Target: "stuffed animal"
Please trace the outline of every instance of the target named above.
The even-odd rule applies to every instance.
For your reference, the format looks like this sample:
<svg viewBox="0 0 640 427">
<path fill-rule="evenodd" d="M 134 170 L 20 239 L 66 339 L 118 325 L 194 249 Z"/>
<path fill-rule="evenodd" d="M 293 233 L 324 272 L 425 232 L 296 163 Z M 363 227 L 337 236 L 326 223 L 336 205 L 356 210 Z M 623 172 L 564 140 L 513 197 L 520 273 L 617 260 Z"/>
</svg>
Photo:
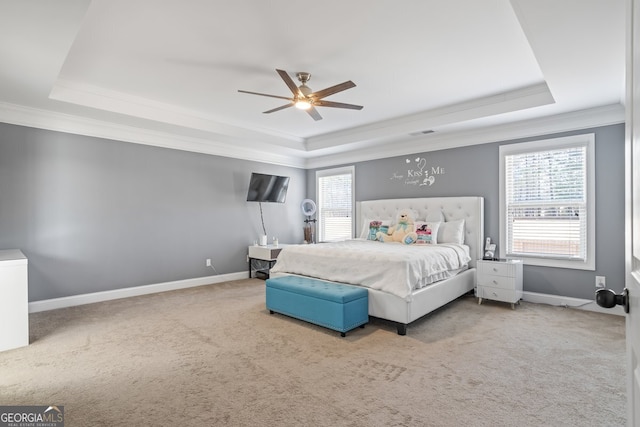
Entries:
<svg viewBox="0 0 640 427">
<path fill-rule="evenodd" d="M 382 242 L 398 242 L 406 244 L 412 244 L 418 239 L 414 229 L 414 220 L 411 211 L 406 209 L 399 212 L 395 225 L 389 227 L 387 234 L 378 231 L 376 234 L 377 239 Z"/>
</svg>

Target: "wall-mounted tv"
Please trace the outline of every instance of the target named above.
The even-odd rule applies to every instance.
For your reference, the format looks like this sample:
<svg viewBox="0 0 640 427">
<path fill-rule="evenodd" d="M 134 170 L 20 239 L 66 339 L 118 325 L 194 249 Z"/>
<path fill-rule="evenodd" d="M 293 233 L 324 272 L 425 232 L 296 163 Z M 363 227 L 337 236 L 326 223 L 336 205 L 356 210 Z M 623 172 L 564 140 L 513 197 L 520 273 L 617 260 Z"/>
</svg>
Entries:
<svg viewBox="0 0 640 427">
<path fill-rule="evenodd" d="M 289 177 L 272 175 L 256 173 L 252 173 L 250 180 L 247 197 L 247 201 L 258 202 L 267 202 L 284 203 L 285 201 L 290 178 Z"/>
</svg>

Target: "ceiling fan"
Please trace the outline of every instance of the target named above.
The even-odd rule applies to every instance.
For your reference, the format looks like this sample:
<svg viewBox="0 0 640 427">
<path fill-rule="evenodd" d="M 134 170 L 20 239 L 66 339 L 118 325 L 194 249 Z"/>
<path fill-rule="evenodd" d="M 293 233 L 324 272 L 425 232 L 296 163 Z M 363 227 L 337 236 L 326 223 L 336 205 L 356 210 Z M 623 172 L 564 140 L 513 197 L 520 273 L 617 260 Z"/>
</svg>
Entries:
<svg viewBox="0 0 640 427">
<path fill-rule="evenodd" d="M 361 110 L 363 106 L 323 100 L 324 98 L 339 92 L 355 87 L 356 85 L 350 80 L 342 83 L 319 91 L 314 92 L 305 84 L 310 80 L 311 74 L 306 72 L 300 72 L 296 73 L 297 78 L 302 84 L 298 87 L 285 70 L 276 69 L 277 72 L 291 91 L 293 96 L 289 97 L 266 94 L 242 90 L 238 90 L 238 92 L 282 99 L 289 100 L 288 104 L 263 112 L 267 114 L 278 111 L 295 105 L 297 108 L 305 110 L 315 121 L 322 120 L 322 116 L 318 112 L 315 107 L 328 107 Z"/>
</svg>

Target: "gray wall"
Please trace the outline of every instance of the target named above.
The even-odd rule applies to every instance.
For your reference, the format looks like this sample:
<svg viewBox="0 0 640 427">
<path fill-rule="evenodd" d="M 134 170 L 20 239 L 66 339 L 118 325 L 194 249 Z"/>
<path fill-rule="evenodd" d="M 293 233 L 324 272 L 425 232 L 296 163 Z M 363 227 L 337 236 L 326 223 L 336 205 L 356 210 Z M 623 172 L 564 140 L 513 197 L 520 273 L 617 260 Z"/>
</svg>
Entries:
<svg viewBox="0 0 640 427">
<path fill-rule="evenodd" d="M 262 204 L 268 237 L 277 236 L 281 242 L 298 242 L 302 240 L 303 218 L 299 206 L 306 193 L 306 174 L 302 170 L 233 159 L 29 128 L 0 123 L 0 249 L 19 248 L 29 259 L 29 297 L 31 301 L 214 275 L 214 271 L 204 264 L 209 257 L 219 274 L 245 271 L 247 247 L 261 232 L 259 204 L 245 202 L 250 174 L 252 171 L 291 176 L 286 204 Z"/>
<path fill-rule="evenodd" d="M 607 276 L 607 286 L 620 293 L 624 286 L 624 124 L 524 139 L 436 151 L 363 162 L 355 163 L 356 200 L 413 197 L 462 196 L 478 195 L 485 197 L 485 235 L 499 242 L 499 145 L 585 133 L 596 133 L 596 272 L 590 271 L 524 266 L 524 285 L 525 291 L 588 299 L 594 299 L 595 275 Z M 310 197 L 315 198 L 315 170 L 309 170 L 308 175 L 307 190 Z M 433 177 L 433 183 L 429 185 L 424 172 Z"/>
<path fill-rule="evenodd" d="M 214 275 L 214 271 L 205 266 L 205 258 L 211 258 L 218 274 L 233 273 L 246 270 L 246 249 L 261 233 L 259 204 L 245 202 L 250 171 L 292 176 L 286 204 L 263 204 L 267 233 L 283 242 L 301 242 L 303 219 L 298 206 L 305 196 L 315 197 L 315 170 L 306 171 L 240 160 L 22 127 L 0 123 L 0 249 L 19 248 L 29 257 L 29 297 L 31 301 Z M 485 233 L 498 241 L 498 145 L 542 138 L 529 138 L 356 163 L 356 199 L 474 195 L 485 196 Z M 624 125 L 616 125 L 589 130 L 550 135 L 545 138 L 590 132 L 596 133 L 596 242 L 596 272 L 525 266 L 524 285 L 526 291 L 593 299 L 595 274 L 607 276 L 607 286 L 620 293 L 624 285 Z M 433 184 L 423 186 L 426 171 L 435 172 Z M 424 167 L 415 160 L 424 158 Z"/>
</svg>

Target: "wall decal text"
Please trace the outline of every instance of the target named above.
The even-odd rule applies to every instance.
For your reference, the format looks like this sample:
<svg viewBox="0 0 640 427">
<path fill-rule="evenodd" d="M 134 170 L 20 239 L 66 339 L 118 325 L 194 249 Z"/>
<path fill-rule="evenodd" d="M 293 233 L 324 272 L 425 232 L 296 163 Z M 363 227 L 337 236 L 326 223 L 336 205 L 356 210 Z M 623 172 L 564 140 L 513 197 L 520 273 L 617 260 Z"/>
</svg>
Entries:
<svg viewBox="0 0 640 427">
<path fill-rule="evenodd" d="M 436 181 L 436 177 L 440 176 L 445 174 L 445 168 L 440 166 L 427 166 L 427 159 L 423 157 L 417 157 L 414 159 L 406 158 L 405 160 L 406 174 L 394 171 L 390 179 L 403 182 L 404 185 L 425 186 L 431 187 Z"/>
</svg>

